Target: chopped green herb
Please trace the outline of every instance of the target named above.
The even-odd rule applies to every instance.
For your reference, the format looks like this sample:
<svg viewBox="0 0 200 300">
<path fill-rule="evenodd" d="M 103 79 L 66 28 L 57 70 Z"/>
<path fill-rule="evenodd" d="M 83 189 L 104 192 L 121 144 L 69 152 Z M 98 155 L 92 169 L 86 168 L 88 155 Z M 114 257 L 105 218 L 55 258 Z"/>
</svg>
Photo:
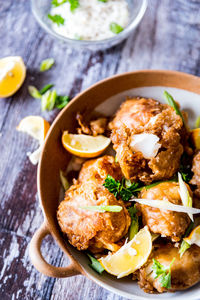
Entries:
<svg viewBox="0 0 200 300">
<path fill-rule="evenodd" d="M 74 12 L 80 5 L 78 0 L 68 0 L 70 4 L 70 8 L 71 12 Z"/>
<path fill-rule="evenodd" d="M 37 99 L 41 99 L 41 95 L 39 91 L 38 91 L 36 87 L 30 85 L 29 87 L 28 85 L 28 90 L 30 95 L 34 98 Z"/>
<path fill-rule="evenodd" d="M 63 25 L 64 25 L 64 21 L 65 22 L 64 18 L 63 18 L 59 15 L 58 14 L 54 15 L 48 14 L 48 18 L 53 22 L 57 24 L 58 26 Z"/>
<path fill-rule="evenodd" d="M 41 95 L 45 94 L 46 92 L 54 86 L 54 84 L 48 84 L 46 85 L 39 91 Z"/>
<path fill-rule="evenodd" d="M 200 127 L 200 116 L 196 119 L 195 123 L 195 127 L 198 128 Z"/>
<path fill-rule="evenodd" d="M 122 206 L 115 205 L 111 205 L 105 206 L 101 205 L 99 206 L 80 206 L 81 209 L 84 209 L 92 211 L 104 213 L 105 212 L 120 212 L 122 210 Z"/>
<path fill-rule="evenodd" d="M 60 0 L 62 1 L 56 0 L 52 0 L 51 3 L 53 7 L 57 7 L 67 2 L 67 0 Z"/>
<path fill-rule="evenodd" d="M 182 114 L 177 104 L 171 95 L 166 91 L 164 91 L 164 95 L 168 105 L 169 105 L 174 108 L 174 109 L 176 113 L 176 114 L 180 116 L 182 120 L 184 125 L 186 126 L 186 124 Z"/>
<path fill-rule="evenodd" d="M 91 264 L 89 264 L 90 267 L 100 274 L 103 274 L 101 273 L 105 270 L 98 260 L 88 253 L 87 254 L 91 261 Z"/>
<path fill-rule="evenodd" d="M 62 170 L 60 170 L 60 180 L 65 191 L 70 187 L 70 185 Z"/>
<path fill-rule="evenodd" d="M 54 61 L 55 62 L 53 58 L 50 58 L 43 60 L 40 65 L 40 71 L 43 72 L 48 70 L 54 65 Z"/>
<path fill-rule="evenodd" d="M 129 230 L 129 240 L 132 240 L 136 234 L 137 234 L 139 229 L 139 225 L 137 213 L 137 210 L 135 206 L 133 206 L 128 209 L 131 219 L 131 224 Z"/>
<path fill-rule="evenodd" d="M 106 3 L 108 0 L 99 0 L 97 1 Z"/>
<path fill-rule="evenodd" d="M 125 29 L 118 24 L 114 22 L 113 21 L 110 25 L 110 29 L 114 34 L 118 34 L 124 30 Z"/>
<path fill-rule="evenodd" d="M 49 111 L 53 109 L 54 107 L 57 96 L 56 92 L 55 90 L 51 91 L 49 90 L 43 95 L 42 96 L 41 103 L 42 111 L 46 110 L 50 110 Z"/>
<path fill-rule="evenodd" d="M 70 100 L 68 96 L 57 96 L 56 100 L 55 105 L 56 108 L 61 109 L 65 107 L 69 102 Z"/>
<path fill-rule="evenodd" d="M 155 273 L 155 279 L 159 277 L 159 281 L 162 287 L 164 287 L 168 289 L 171 288 L 171 267 L 175 259 L 175 257 L 170 264 L 170 266 L 168 267 L 166 267 L 161 264 L 155 259 L 153 259 L 153 263 L 152 268 Z"/>
</svg>

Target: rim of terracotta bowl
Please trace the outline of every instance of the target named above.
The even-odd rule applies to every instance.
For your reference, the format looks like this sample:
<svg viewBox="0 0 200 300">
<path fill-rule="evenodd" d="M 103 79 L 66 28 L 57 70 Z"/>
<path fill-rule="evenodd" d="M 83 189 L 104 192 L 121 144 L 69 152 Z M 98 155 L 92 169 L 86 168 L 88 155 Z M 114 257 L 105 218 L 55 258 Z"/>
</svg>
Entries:
<svg viewBox="0 0 200 300">
<path fill-rule="evenodd" d="M 75 271 L 70 276 L 78 274 L 82 274 L 85 275 L 101 286 L 115 293 L 119 294 L 118 290 L 108 284 L 106 284 L 92 275 L 87 273 L 81 266 L 79 262 L 74 258 L 63 239 L 61 233 L 58 234 L 52 221 L 45 208 L 45 200 L 43 196 L 42 186 L 43 182 L 42 174 L 44 166 L 43 165 L 46 147 L 48 144 L 49 137 L 53 134 L 54 130 L 58 125 L 61 118 L 65 115 L 66 111 L 73 107 L 76 102 L 81 101 L 82 98 L 87 98 L 87 95 L 97 93 L 103 88 L 106 95 L 102 101 L 100 100 L 94 107 L 103 102 L 110 97 L 127 90 L 139 87 L 161 86 L 172 87 L 200 94 L 200 79 L 196 76 L 189 74 L 176 71 L 164 70 L 142 70 L 138 71 L 134 71 L 116 75 L 102 80 L 88 88 L 76 96 L 58 115 L 52 124 L 46 138 L 38 168 L 38 173 L 37 180 L 39 199 L 42 211 L 44 216 L 43 235 L 50 233 L 63 251 L 72 261 Z M 122 291 L 120 295 L 130 298 L 131 295 Z M 148 298 L 133 295 L 133 299 L 147 299 Z M 55 272 L 50 276 L 58 277 Z M 31 254 L 33 260 L 34 253 Z M 38 250 L 41 247 L 37 245 Z M 46 228 L 46 232 L 44 232 L 44 228 Z M 46 275 L 50 275 L 47 271 Z M 44 266 L 44 271 L 45 269 L 47 266 Z M 115 84 L 113 89 L 113 83 Z"/>
</svg>

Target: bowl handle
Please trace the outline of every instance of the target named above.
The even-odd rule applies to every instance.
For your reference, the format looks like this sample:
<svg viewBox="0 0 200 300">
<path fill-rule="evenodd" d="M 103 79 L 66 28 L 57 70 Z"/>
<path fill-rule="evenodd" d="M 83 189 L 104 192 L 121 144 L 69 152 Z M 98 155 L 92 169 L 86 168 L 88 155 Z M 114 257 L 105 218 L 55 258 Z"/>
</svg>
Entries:
<svg viewBox="0 0 200 300">
<path fill-rule="evenodd" d="M 29 247 L 29 255 L 31 260 L 33 264 L 37 270 L 45 275 L 52 277 L 61 278 L 68 277 L 76 275 L 81 274 L 81 272 L 80 268 L 76 262 L 71 261 L 70 265 L 66 267 L 57 267 L 53 266 L 46 262 L 44 258 L 41 253 L 41 243 L 45 236 L 51 234 L 45 222 L 41 225 L 41 226 L 35 233 L 32 238 Z"/>
</svg>

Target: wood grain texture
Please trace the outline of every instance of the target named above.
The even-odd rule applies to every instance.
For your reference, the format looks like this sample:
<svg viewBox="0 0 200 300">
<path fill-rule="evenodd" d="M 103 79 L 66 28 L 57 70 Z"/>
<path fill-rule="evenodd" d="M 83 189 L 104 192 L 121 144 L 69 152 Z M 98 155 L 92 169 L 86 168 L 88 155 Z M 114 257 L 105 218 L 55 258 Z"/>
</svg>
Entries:
<svg viewBox="0 0 200 300">
<path fill-rule="evenodd" d="M 142 22 L 133 34 L 125 41 L 119 45 L 104 52 L 100 51 L 94 53 L 86 50 L 82 51 L 73 50 L 58 42 L 48 35 L 39 27 L 31 13 L 30 3 L 26 0 L 15 1 L 11 0 L 0 0 L 0 56 L 21 55 L 27 66 L 27 78 L 22 88 L 11 99 L 1 99 L 0 104 L 0 143 L 1 149 L 0 172 L 0 188 L 1 194 L 0 211 L 0 243 L 1 247 L 0 256 L 0 300 L 17 299 L 94 300 L 126 300 L 103 289 L 86 278 L 81 276 L 65 279 L 58 279 L 48 278 L 40 274 L 32 267 L 28 255 L 28 245 L 32 235 L 41 224 L 43 219 L 37 196 L 36 177 L 36 167 L 29 162 L 26 153 L 33 150 L 37 147 L 37 143 L 25 134 L 18 133 L 15 129 L 20 120 L 27 115 L 41 115 L 51 122 L 57 114 L 57 110 L 41 113 L 39 102 L 28 95 L 27 86 L 32 84 L 40 88 L 47 83 L 54 83 L 59 93 L 73 96 L 103 78 L 122 72 L 140 69 L 173 69 L 200 75 L 200 0 L 194 0 L 161 0 L 150 0 L 148 9 Z M 67 259 L 49 236 L 44 242 L 42 249 L 45 256 L 49 262 L 57 266 L 67 266 Z M 55 57 L 56 64 L 51 71 L 44 73 L 39 73 L 39 63 L 47 57 Z"/>
</svg>

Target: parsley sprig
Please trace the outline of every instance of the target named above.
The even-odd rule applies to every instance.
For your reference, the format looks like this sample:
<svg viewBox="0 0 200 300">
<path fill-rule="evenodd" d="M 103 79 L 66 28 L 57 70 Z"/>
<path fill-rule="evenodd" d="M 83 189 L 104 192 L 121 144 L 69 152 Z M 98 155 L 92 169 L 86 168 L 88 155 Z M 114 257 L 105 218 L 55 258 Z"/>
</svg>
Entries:
<svg viewBox="0 0 200 300">
<path fill-rule="evenodd" d="M 107 176 L 103 185 L 104 186 L 109 190 L 109 192 L 113 193 L 116 198 L 122 198 L 123 201 L 129 201 L 130 199 L 133 195 L 135 191 L 139 186 L 139 184 L 134 182 L 132 184 L 130 180 L 123 179 L 120 181 L 114 179 L 111 175 L 107 175 Z"/>
<path fill-rule="evenodd" d="M 155 273 L 155 279 L 159 277 L 159 281 L 162 287 L 169 289 L 171 288 L 171 267 L 175 259 L 174 257 L 169 267 L 167 267 L 163 266 L 160 262 L 155 259 L 153 259 L 153 263 L 152 268 Z"/>
</svg>

